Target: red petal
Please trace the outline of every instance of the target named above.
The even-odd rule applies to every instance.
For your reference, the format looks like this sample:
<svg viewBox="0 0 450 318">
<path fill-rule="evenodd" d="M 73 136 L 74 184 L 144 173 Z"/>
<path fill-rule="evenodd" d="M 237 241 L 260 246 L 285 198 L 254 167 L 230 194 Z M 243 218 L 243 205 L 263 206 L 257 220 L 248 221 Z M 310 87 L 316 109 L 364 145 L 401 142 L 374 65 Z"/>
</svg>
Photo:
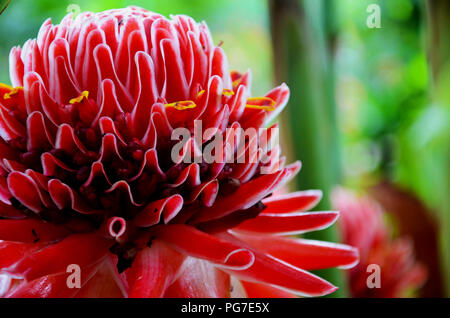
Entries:
<svg viewBox="0 0 450 318">
<path fill-rule="evenodd" d="M 56 179 L 49 180 L 48 187 L 49 193 L 52 199 L 59 209 L 64 209 L 62 208 L 68 207 L 80 213 L 85 214 L 89 214 L 98 213 L 99 211 L 92 209 L 75 191 L 65 184 L 60 181 Z"/>
<path fill-rule="evenodd" d="M 14 47 L 11 51 L 9 57 L 10 72 L 12 85 L 13 84 L 15 87 L 19 86 L 23 86 L 24 69 L 24 65 L 21 59 L 21 51 L 20 47 Z"/>
<path fill-rule="evenodd" d="M 238 245 L 218 238 L 200 231 L 190 226 L 179 224 L 162 227 L 158 233 L 158 237 L 170 244 L 177 250 L 191 256 L 205 259 L 225 268 L 232 268 L 237 269 L 248 268 L 253 262 L 253 254 L 244 248 Z"/>
<path fill-rule="evenodd" d="M 165 225 L 172 219 L 176 216 L 183 206 L 183 197 L 177 194 L 170 197 L 166 198 L 153 202 L 149 204 L 141 210 L 134 220 L 135 224 L 140 227 L 149 227 L 156 224 L 160 222 L 161 215 L 163 215 Z"/>
<path fill-rule="evenodd" d="M 1 200 L 0 203 L 0 216 L 1 218 L 12 219 L 21 219 L 26 217 L 25 214 L 23 214 L 21 210 L 17 209 L 11 205 L 4 203 Z"/>
<path fill-rule="evenodd" d="M 141 52 L 135 55 L 134 59 L 137 66 L 139 89 L 139 97 L 131 115 L 134 130 L 137 137 L 140 138 L 144 135 L 149 122 L 151 111 L 151 107 L 157 100 L 159 94 L 156 87 L 155 78 L 155 72 L 152 59 L 147 53 Z"/>
<path fill-rule="evenodd" d="M 42 242 L 51 242 L 62 238 L 70 233 L 68 230 L 61 226 L 57 226 L 40 220 L 32 219 L 26 219 L 24 220 L 0 220 L 0 240 L 29 243 Z"/>
<path fill-rule="evenodd" d="M 334 292 L 337 288 L 321 278 L 268 255 L 261 253 L 258 251 L 250 249 L 255 256 L 255 261 L 250 267 L 244 270 L 232 270 L 224 269 L 241 280 L 247 281 L 263 283 L 277 286 L 305 296 L 322 296 Z M 225 234 L 225 238 L 230 236 Z"/>
<path fill-rule="evenodd" d="M 123 111 L 117 98 L 115 87 L 113 81 L 109 79 L 102 80 L 101 94 L 102 92 L 101 100 L 101 104 L 100 109 L 96 117 L 93 122 L 93 126 L 101 117 L 110 117 L 114 118 L 117 115 L 123 113 Z"/>
<path fill-rule="evenodd" d="M 45 245 L 40 243 L 30 244 L 12 242 L 0 241 L 0 256 L 1 254 L 0 263 L 0 268 L 5 268 L 17 262 L 37 250 L 43 247 Z"/>
<path fill-rule="evenodd" d="M 238 210 L 244 210 L 254 205 L 265 197 L 269 193 L 286 181 L 298 171 L 299 163 L 286 168 L 283 170 L 275 174 L 265 175 L 258 177 L 242 185 L 234 192 L 230 195 L 216 199 L 213 209 L 206 207 L 200 208 L 193 222 L 198 223 L 220 218 Z"/>
<path fill-rule="evenodd" d="M 55 148 L 65 150 L 68 154 L 73 155 L 78 152 L 85 153 L 87 151 L 85 147 L 78 138 L 75 133 L 72 127 L 66 124 L 64 124 L 59 127 L 57 134 Z"/>
<path fill-rule="evenodd" d="M 270 214 L 263 213 L 253 219 L 249 219 L 238 226 L 235 230 L 247 232 L 290 235 L 323 229 L 334 223 L 338 217 L 339 213 L 337 212 L 315 212 L 303 213 Z"/>
<path fill-rule="evenodd" d="M 285 213 L 310 210 L 312 208 L 321 200 L 322 196 L 322 192 L 319 190 L 311 190 L 307 191 L 300 191 L 287 194 L 275 196 L 262 200 L 266 208 L 263 213 Z"/>
<path fill-rule="evenodd" d="M 258 283 L 241 281 L 241 282 L 245 289 L 248 298 L 297 298 L 297 296 L 293 294 L 270 285 Z"/>
<path fill-rule="evenodd" d="M 226 57 L 225 53 L 222 48 L 218 47 L 217 46 L 214 50 L 212 57 L 211 66 L 210 65 L 211 69 L 209 76 L 211 77 L 216 75 L 220 77 L 221 78 L 223 82 L 224 88 L 230 89 L 232 86 L 227 57 Z"/>
<path fill-rule="evenodd" d="M 162 297 L 168 287 L 173 281 L 181 265 L 184 258 L 182 255 L 176 252 L 160 241 L 154 240 L 150 248 L 146 248 L 139 253 L 133 262 L 132 267 L 127 270 L 127 278 L 130 290 L 129 295 L 130 298 L 139 298 Z"/>
<path fill-rule="evenodd" d="M 111 241 L 105 239 L 95 234 L 76 234 L 68 237 L 58 243 L 49 246 L 25 257 L 16 264 L 4 270 L 10 274 L 23 276 L 26 280 L 32 280 L 45 275 L 66 271 L 68 265 L 72 264 L 76 264 L 82 267 L 92 264 L 106 255 L 108 248 L 111 244 Z"/>
<path fill-rule="evenodd" d="M 43 207 L 42 204 L 37 186 L 34 181 L 31 177 L 23 173 L 19 172 L 13 172 L 8 175 L 8 187 L 14 197 L 31 210 L 35 212 L 41 211 Z"/>
<path fill-rule="evenodd" d="M 73 296 L 76 298 L 123 298 L 125 294 L 120 280 L 118 279 L 118 275 L 117 270 L 112 262 L 111 258 L 107 258 L 106 260 L 101 263 L 97 266 L 98 270 L 85 282 L 82 281 L 82 285 L 81 289 L 77 289 L 77 293 Z M 84 269 L 81 276 L 86 275 Z"/>
<path fill-rule="evenodd" d="M 33 112 L 27 119 L 27 134 L 28 138 L 27 143 L 27 148 L 29 151 L 34 150 L 47 150 L 53 147 L 53 142 L 47 130 L 44 120 L 44 118 L 41 112 Z"/>
<path fill-rule="evenodd" d="M 173 101 L 187 100 L 189 92 L 188 86 L 183 68 L 183 62 L 179 50 L 176 46 L 175 41 L 167 39 L 163 39 L 160 43 L 161 52 L 163 57 L 163 64 L 165 68 L 165 72 L 166 76 L 165 81 L 165 86 L 166 94 L 162 93 L 161 95 L 168 100 Z"/>
<path fill-rule="evenodd" d="M 108 236 L 117 240 L 118 239 L 124 235 L 127 229 L 127 225 L 126 220 L 120 217 L 112 217 L 107 220 L 105 224 L 106 224 L 105 228 L 107 236 Z"/>
<path fill-rule="evenodd" d="M 286 238 L 274 236 L 260 235 L 250 235 L 239 233 L 232 233 L 237 237 L 247 243 L 254 248 L 260 251 L 271 255 L 299 268 L 307 270 L 314 270 L 335 267 L 352 267 L 357 264 L 359 256 L 357 249 L 351 247 L 346 245 L 310 240 Z"/>
<path fill-rule="evenodd" d="M 113 61 L 112 53 L 110 48 L 104 44 L 98 44 L 94 50 L 94 56 L 97 68 L 98 73 L 100 76 L 100 80 L 110 79 L 114 84 L 116 94 L 119 104 L 124 111 L 130 112 L 133 106 L 132 99 L 129 93 L 124 86 L 119 80 L 117 76 Z"/>
<path fill-rule="evenodd" d="M 281 86 L 275 88 L 269 92 L 266 96 L 276 101 L 276 110 L 272 112 L 270 112 L 268 118 L 267 116 L 266 122 L 270 122 L 271 121 L 283 110 L 287 103 L 289 99 L 290 93 L 290 91 L 286 84 L 279 85 Z"/>
<path fill-rule="evenodd" d="M 35 279 L 28 283 L 25 282 L 14 289 L 10 293 L 5 296 L 9 298 L 69 298 L 74 297 L 76 293 L 80 291 L 80 289 L 74 288 L 68 288 L 67 281 L 71 273 L 64 272 L 48 275 Z M 90 266 L 81 269 L 81 286 L 85 285 L 86 281 L 90 279 L 97 268 L 94 266 Z"/>
<path fill-rule="evenodd" d="M 228 298 L 230 293 L 230 276 L 217 268 L 210 263 L 196 258 L 189 257 L 184 262 L 178 278 L 168 289 L 164 295 L 164 297 L 173 298 Z"/>
</svg>

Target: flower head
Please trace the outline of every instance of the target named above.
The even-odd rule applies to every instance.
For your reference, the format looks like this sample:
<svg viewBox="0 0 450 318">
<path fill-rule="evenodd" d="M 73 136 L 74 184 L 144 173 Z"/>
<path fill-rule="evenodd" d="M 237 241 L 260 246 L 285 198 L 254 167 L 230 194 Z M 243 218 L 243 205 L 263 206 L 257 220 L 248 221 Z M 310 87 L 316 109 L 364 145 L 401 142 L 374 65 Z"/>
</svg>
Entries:
<svg viewBox="0 0 450 318">
<path fill-rule="evenodd" d="M 321 295 L 333 292 L 337 288 L 306 270 L 354 264 L 357 259 L 357 251 L 347 246 L 290 238 L 284 235 L 324 228 L 337 219 L 337 212 L 304 213 L 322 197 L 319 191 L 299 192 L 271 198 L 271 193 L 290 180 L 300 170 L 299 162 L 283 167 L 284 159 L 278 157 L 279 147 L 267 148 L 264 157 L 253 149 L 245 136 L 234 136 L 245 145 L 243 153 L 254 159 L 241 162 L 200 162 L 185 163 L 182 159 L 211 143 L 213 136 L 225 136 L 224 155 L 237 156 L 238 147 L 231 147 L 226 129 L 231 127 L 247 129 L 264 127 L 287 103 L 289 91 L 286 85 L 275 88 L 265 96 L 257 98 L 250 96 L 251 75 L 230 72 L 224 50 L 214 45 L 207 26 L 182 15 L 168 19 L 140 8 L 132 7 L 98 13 L 82 13 L 74 19 L 69 14 L 56 26 L 49 19 L 42 26 L 37 37 L 12 50 L 10 56 L 10 75 L 13 86 L 0 86 L 0 270 L 0 289 L 6 297 L 172 297 L 287 296 L 289 291 L 307 295 Z M 173 131 L 183 127 L 193 134 L 197 121 L 215 133 L 189 139 L 173 159 Z M 67 267 L 75 264 L 83 271 L 81 288 L 67 288 Z"/>
<path fill-rule="evenodd" d="M 426 270 L 423 265 L 417 262 L 414 257 L 414 249 L 411 241 L 407 238 L 403 237 L 392 239 L 390 231 L 384 220 L 382 211 L 376 202 L 367 197 L 358 198 L 355 194 L 343 189 L 337 189 L 333 195 L 334 206 L 341 211 L 341 218 L 339 223 L 343 237 L 344 242 L 358 248 L 360 252 L 360 263 L 350 271 L 350 286 L 353 297 L 382 297 L 386 298 L 397 297 L 404 297 L 422 285 L 426 279 Z M 369 288 L 367 281 L 369 275 L 368 266 L 373 264 L 380 267 L 380 285 L 376 288 Z"/>
</svg>

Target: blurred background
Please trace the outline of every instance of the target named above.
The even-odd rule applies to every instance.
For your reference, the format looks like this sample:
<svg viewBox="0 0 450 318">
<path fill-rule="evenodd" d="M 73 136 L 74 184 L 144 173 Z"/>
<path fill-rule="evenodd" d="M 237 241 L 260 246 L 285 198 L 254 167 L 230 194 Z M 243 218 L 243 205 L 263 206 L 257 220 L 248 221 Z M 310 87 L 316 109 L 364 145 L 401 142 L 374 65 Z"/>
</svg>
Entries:
<svg viewBox="0 0 450 318">
<path fill-rule="evenodd" d="M 8 57 L 10 48 L 36 36 L 41 23 L 50 16 L 55 24 L 66 14 L 69 5 L 76 4 L 84 11 L 100 11 L 134 4 L 165 15 L 186 13 L 198 21 L 207 21 L 217 45 L 222 40 L 232 69 L 244 71 L 250 68 L 253 74 L 253 96 L 261 96 L 277 83 L 287 82 L 291 89 L 291 101 L 281 118 L 282 124 L 281 142 L 289 160 L 301 159 L 303 167 L 292 189 L 322 189 L 325 197 L 318 209 L 332 209 L 339 205 L 330 198 L 337 186 L 352 190 L 353 196 L 373 201 L 382 215 L 387 237 L 382 246 L 385 255 L 396 238 L 406 238 L 412 247 L 402 254 L 381 258 L 381 262 L 392 264 L 381 268 L 400 278 L 402 273 L 391 268 L 405 268 L 416 262 L 424 269 L 414 283 L 406 284 L 406 278 L 391 282 L 401 292 L 381 294 L 387 297 L 446 297 L 450 286 L 450 79 L 450 1 L 443 0 L 160 0 L 12 0 L 0 17 L 0 82 L 9 84 Z M 341 270 L 329 270 L 319 273 L 343 288 L 333 296 L 371 296 L 358 294 L 349 278 L 357 274 Z M 341 242 L 346 240 L 338 225 L 331 229 L 311 234 L 310 238 Z M 0 0 L 2 6 L 8 1 Z"/>
</svg>

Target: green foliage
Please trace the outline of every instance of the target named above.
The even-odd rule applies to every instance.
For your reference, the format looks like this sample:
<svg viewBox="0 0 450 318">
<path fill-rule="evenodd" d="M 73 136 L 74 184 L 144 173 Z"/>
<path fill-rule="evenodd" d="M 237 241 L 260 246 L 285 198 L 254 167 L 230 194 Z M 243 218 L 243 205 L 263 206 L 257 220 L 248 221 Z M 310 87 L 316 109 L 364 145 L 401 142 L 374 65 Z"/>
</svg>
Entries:
<svg viewBox="0 0 450 318">
<path fill-rule="evenodd" d="M 337 54 L 338 78 L 338 109 L 342 132 L 341 137 L 343 148 L 346 183 L 359 188 L 378 181 L 382 178 L 387 178 L 416 194 L 427 206 L 434 209 L 441 225 L 443 242 L 447 244 L 442 250 L 448 252 L 449 204 L 450 107 L 449 78 L 450 68 L 445 68 L 442 61 L 434 61 L 436 56 L 450 58 L 447 34 L 448 25 L 440 27 L 441 39 L 431 39 L 432 31 L 427 24 L 423 1 L 409 0 L 370 0 L 359 1 L 345 0 L 339 1 L 339 41 Z M 364 22 L 368 15 L 365 10 L 369 3 L 380 4 L 382 15 L 382 29 L 369 29 Z M 430 76 L 433 72 L 427 59 L 428 55 L 441 74 L 434 85 Z M 441 22 L 429 21 L 431 26 L 448 20 L 450 12 L 439 12 Z M 425 38 L 429 42 L 426 48 Z"/>
<path fill-rule="evenodd" d="M 293 158 L 301 160 L 304 168 L 300 172 L 295 180 L 298 189 L 322 189 L 324 196 L 317 210 L 330 210 L 329 196 L 332 190 L 339 182 L 340 172 L 337 139 L 337 131 L 335 117 L 333 78 L 333 68 L 329 43 L 329 24 L 325 17 L 327 7 L 325 1 L 311 0 L 298 0 L 293 2 L 285 1 L 272 1 L 272 23 L 276 65 L 277 80 L 286 82 L 291 89 L 290 105 L 286 110 L 284 118 L 290 129 Z M 342 272 L 337 269 L 318 270 L 320 276 L 339 286 L 339 290 L 330 297 L 343 297 L 347 294 Z M 310 239 L 338 242 L 337 227 L 331 227 L 327 229 L 304 235 Z"/>
</svg>

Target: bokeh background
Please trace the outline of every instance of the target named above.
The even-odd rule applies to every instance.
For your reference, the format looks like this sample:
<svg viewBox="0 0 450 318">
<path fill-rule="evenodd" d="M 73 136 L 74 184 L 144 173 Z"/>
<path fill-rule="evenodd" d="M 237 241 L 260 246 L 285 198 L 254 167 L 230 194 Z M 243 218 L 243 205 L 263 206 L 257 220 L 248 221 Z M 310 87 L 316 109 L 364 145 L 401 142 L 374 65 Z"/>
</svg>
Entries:
<svg viewBox="0 0 450 318">
<path fill-rule="evenodd" d="M 183 13 L 207 22 L 217 44 L 222 41 L 232 69 L 244 71 L 250 68 L 253 73 L 253 96 L 263 95 L 276 83 L 287 82 L 292 92 L 291 100 L 281 120 L 284 127 L 280 137 L 284 150 L 291 162 L 295 157 L 303 161 L 303 168 L 292 187 L 299 189 L 324 189 L 324 198 L 319 209 L 331 209 L 330 194 L 338 184 L 376 200 L 380 205 L 393 236 L 399 235 L 411 237 L 417 257 L 428 269 L 428 279 L 422 287 L 407 296 L 441 297 L 448 295 L 450 271 L 450 53 L 450 1 L 443 0 L 163 0 L 13 0 L 0 17 L 0 82 L 9 83 L 8 56 L 10 47 L 23 44 L 28 38 L 35 37 L 41 23 L 50 16 L 55 24 L 66 14 L 69 5 L 76 4 L 84 11 L 100 11 L 113 8 L 135 5 L 166 15 Z M 381 11 L 381 28 L 370 28 L 366 25 L 368 4 L 379 4 Z M 321 273 L 340 286 L 346 286 L 346 274 L 338 269 Z M 312 236 L 312 238 L 340 241 L 338 226 Z M 335 296 L 349 296 L 348 288 L 342 288 Z"/>
</svg>

